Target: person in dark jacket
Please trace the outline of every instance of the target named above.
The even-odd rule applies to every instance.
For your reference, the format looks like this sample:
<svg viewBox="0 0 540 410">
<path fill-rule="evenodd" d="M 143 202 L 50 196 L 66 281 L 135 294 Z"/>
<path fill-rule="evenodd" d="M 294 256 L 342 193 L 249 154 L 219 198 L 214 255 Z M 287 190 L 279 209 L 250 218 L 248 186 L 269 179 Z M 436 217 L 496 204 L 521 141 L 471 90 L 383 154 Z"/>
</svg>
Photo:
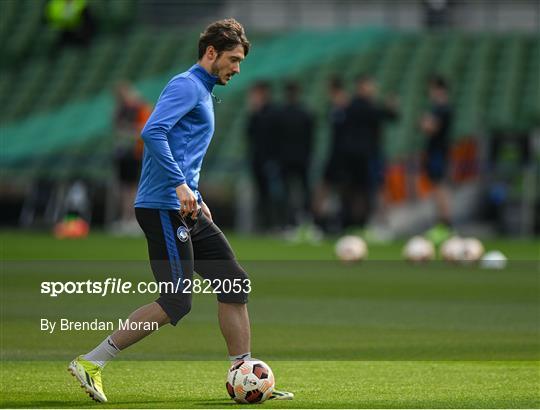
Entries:
<svg viewBox="0 0 540 410">
<path fill-rule="evenodd" d="M 279 130 L 279 162 L 285 198 L 285 204 L 287 211 L 287 224 L 298 225 L 311 218 L 311 200 L 309 184 L 309 173 L 312 152 L 314 128 L 314 118 L 310 111 L 301 103 L 300 98 L 301 89 L 297 83 L 290 81 L 285 86 L 285 101 L 279 112 L 278 126 Z"/>
<path fill-rule="evenodd" d="M 429 97 L 431 105 L 429 111 L 425 113 L 420 122 L 420 127 L 423 133 L 426 138 L 423 159 L 423 168 L 434 188 L 434 197 L 438 212 L 439 221 L 441 225 L 448 227 L 451 225 L 450 216 L 449 195 L 445 183 L 445 179 L 447 172 L 448 160 L 450 144 L 450 130 L 452 122 L 452 109 L 449 100 L 447 83 L 443 78 L 438 76 L 430 79 L 429 84 Z"/>
<path fill-rule="evenodd" d="M 346 112 L 345 139 L 344 145 L 345 149 L 344 162 L 348 188 L 346 192 L 348 207 L 345 213 L 346 224 L 363 225 L 367 220 L 376 201 L 382 207 L 382 192 L 385 170 L 385 162 L 383 140 L 383 126 L 385 122 L 394 120 L 398 117 L 395 100 L 389 100 L 385 106 L 376 102 L 377 85 L 373 78 L 368 76 L 360 76 L 356 84 L 356 95 L 352 100 Z"/>
<path fill-rule="evenodd" d="M 330 198 L 333 192 L 338 199 L 339 207 L 343 206 L 342 201 L 343 181 L 347 178 L 343 164 L 343 158 L 346 152 L 346 147 L 344 146 L 345 138 L 346 112 L 349 102 L 349 97 L 343 85 L 342 80 L 338 77 L 333 77 L 329 80 L 328 87 L 329 108 L 328 112 L 329 134 L 329 140 L 328 155 L 321 180 L 314 190 L 313 210 L 316 223 L 326 230 L 340 229 L 342 224 L 337 214 L 330 209 Z"/>
<path fill-rule="evenodd" d="M 278 114 L 276 105 L 272 102 L 272 92 L 270 84 L 265 81 L 259 81 L 253 85 L 249 93 L 249 106 L 250 112 L 247 122 L 247 147 L 249 160 L 256 193 L 256 218 L 257 227 L 264 230 L 273 228 L 278 224 L 279 212 L 276 205 L 279 188 L 279 172 L 277 159 L 278 149 L 276 142 L 278 138 L 277 121 Z"/>
</svg>

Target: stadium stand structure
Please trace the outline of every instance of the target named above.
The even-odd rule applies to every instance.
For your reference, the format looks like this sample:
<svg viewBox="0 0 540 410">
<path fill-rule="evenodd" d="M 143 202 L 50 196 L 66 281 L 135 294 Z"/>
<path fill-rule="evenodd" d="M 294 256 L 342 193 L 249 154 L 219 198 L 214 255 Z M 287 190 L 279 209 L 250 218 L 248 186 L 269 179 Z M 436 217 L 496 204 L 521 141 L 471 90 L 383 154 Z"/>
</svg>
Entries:
<svg viewBox="0 0 540 410">
<path fill-rule="evenodd" d="M 400 32 L 379 28 L 363 28 L 326 31 L 301 31 L 262 37 L 250 34 L 254 46 L 249 57 L 242 66 L 242 75 L 235 78 L 230 86 L 214 90 L 225 103 L 216 105 L 216 135 L 205 163 L 205 178 L 228 178 L 243 170 L 244 123 L 246 116 L 245 93 L 250 84 L 261 78 L 270 79 L 277 87 L 283 79 L 294 78 L 302 83 L 306 101 L 318 115 L 316 165 L 325 157 L 328 135 L 325 120 L 327 106 L 326 81 L 332 73 L 342 74 L 350 88 L 356 76 L 362 72 L 376 75 L 383 95 L 396 91 L 401 103 L 402 116 L 400 121 L 388 127 L 386 133 L 387 151 L 391 158 L 408 155 L 421 147 L 421 137 L 417 129 L 417 119 L 427 103 L 425 81 L 434 72 L 449 77 L 457 110 L 453 133 L 454 138 L 482 134 L 492 129 L 527 130 L 540 121 L 540 38 L 524 34 L 483 34 L 448 32 Z M 0 2 L 2 21 L 0 32 L 1 55 L 0 100 L 3 108 L 0 113 L 3 177 L 31 178 L 44 175 L 61 179 L 75 176 L 102 179 L 110 175 L 111 123 L 113 104 L 112 87 L 119 79 L 131 80 L 149 101 L 155 101 L 164 85 L 172 75 L 189 67 L 196 58 L 197 31 L 180 32 L 169 29 L 157 31 L 142 27 L 127 27 L 134 9 L 123 5 L 131 2 L 112 2 L 118 10 L 105 16 L 99 14 L 104 2 L 92 2 L 103 28 L 88 49 L 64 49 L 52 60 L 45 51 L 54 44 L 54 33 L 50 33 L 41 20 L 42 10 L 29 0 Z"/>
</svg>

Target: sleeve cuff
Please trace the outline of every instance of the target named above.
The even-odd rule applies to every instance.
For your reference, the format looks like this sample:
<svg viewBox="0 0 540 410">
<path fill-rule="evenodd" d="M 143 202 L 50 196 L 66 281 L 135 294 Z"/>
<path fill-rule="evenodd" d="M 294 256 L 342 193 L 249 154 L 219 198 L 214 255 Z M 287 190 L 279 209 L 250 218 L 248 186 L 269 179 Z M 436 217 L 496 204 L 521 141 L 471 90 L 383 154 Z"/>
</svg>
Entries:
<svg viewBox="0 0 540 410">
<path fill-rule="evenodd" d="M 186 182 L 185 178 L 179 178 L 174 180 L 174 186 L 175 188 L 186 183 Z"/>
</svg>

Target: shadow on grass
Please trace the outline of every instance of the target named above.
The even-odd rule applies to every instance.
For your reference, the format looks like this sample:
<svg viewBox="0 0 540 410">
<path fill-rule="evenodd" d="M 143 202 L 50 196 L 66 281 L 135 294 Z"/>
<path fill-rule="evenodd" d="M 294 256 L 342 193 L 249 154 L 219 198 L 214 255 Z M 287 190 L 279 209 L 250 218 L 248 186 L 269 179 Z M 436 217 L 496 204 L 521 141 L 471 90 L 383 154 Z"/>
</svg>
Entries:
<svg viewBox="0 0 540 410">
<path fill-rule="evenodd" d="M 192 404 L 197 406 L 206 407 L 210 407 L 223 408 L 227 407 L 236 406 L 241 407 L 239 406 L 245 407 L 245 405 L 242 405 L 237 403 L 232 400 L 214 399 L 208 399 L 210 400 L 198 401 L 193 401 Z"/>
</svg>

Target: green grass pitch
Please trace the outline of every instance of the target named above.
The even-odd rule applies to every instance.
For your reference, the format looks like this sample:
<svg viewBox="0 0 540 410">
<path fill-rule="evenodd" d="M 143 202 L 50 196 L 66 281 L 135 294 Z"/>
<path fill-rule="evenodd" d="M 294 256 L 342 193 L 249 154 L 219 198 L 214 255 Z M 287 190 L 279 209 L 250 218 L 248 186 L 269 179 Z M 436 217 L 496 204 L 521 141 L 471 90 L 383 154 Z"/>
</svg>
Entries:
<svg viewBox="0 0 540 410">
<path fill-rule="evenodd" d="M 501 249 L 510 259 L 509 267 L 501 271 L 485 271 L 473 266 L 453 266 L 438 262 L 417 266 L 398 261 L 402 244 L 370 246 L 369 261 L 354 266 L 334 263 L 331 240 L 316 246 L 306 244 L 292 245 L 276 239 L 230 236 L 231 244 L 253 279 L 254 290 L 250 300 L 254 355 L 268 362 L 275 372 L 278 387 L 293 391 L 297 397 L 291 402 L 266 402 L 262 406 L 270 408 L 532 408 L 540 407 L 540 368 L 539 241 L 496 240 L 485 243 L 487 249 Z M 109 269 L 114 260 L 137 261 L 129 273 L 133 280 L 151 281 L 144 239 L 115 238 L 99 233 L 78 241 L 59 241 L 44 233 L 5 231 L 0 233 L 2 246 L 1 345 L 2 354 L 0 407 L 226 408 L 239 406 L 229 400 L 223 383 L 228 365 L 215 314 L 215 301 L 211 295 L 195 295 L 192 312 L 175 328 L 168 326 L 125 352 L 104 370 L 104 382 L 109 404 L 92 403 L 65 369 L 74 355 L 86 352 L 109 332 L 68 332 L 49 335 L 39 331 L 39 316 L 84 318 L 98 317 L 111 318 L 123 317 L 139 305 L 153 299 L 152 295 L 130 295 L 114 299 L 86 295 L 64 296 L 54 300 L 39 293 L 39 281 L 62 276 L 56 270 L 66 269 L 66 261 L 74 261 L 67 269 L 95 272 L 97 260 Z"/>
</svg>

